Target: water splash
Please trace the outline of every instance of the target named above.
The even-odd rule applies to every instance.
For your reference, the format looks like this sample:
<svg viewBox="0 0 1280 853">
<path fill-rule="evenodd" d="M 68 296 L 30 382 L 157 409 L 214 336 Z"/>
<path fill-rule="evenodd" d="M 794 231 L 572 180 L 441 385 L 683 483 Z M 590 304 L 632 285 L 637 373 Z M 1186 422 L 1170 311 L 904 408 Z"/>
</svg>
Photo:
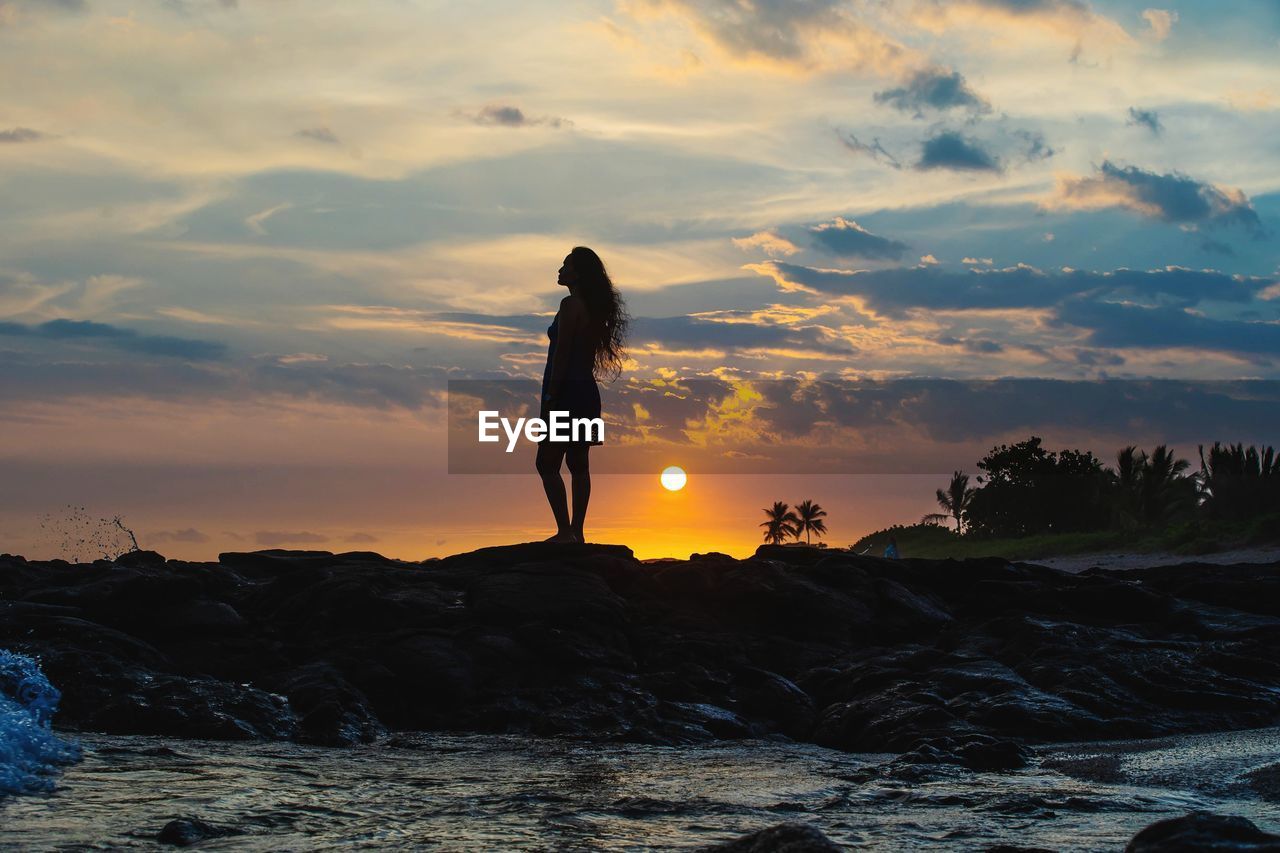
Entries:
<svg viewBox="0 0 1280 853">
<path fill-rule="evenodd" d="M 61 512 L 43 514 L 40 519 L 41 545 L 47 544 L 57 555 L 74 563 L 101 558 L 112 560 L 127 552 L 140 550 L 135 534 L 124 522 L 120 514 L 109 518 L 91 516 L 85 507 L 67 504 Z"/>
<path fill-rule="evenodd" d="M 51 725 L 61 694 L 48 680 L 32 658 L 0 648 L 0 796 L 53 790 L 55 778 L 61 766 L 78 761 L 82 757 L 79 744 L 62 740 L 52 732 Z"/>
</svg>

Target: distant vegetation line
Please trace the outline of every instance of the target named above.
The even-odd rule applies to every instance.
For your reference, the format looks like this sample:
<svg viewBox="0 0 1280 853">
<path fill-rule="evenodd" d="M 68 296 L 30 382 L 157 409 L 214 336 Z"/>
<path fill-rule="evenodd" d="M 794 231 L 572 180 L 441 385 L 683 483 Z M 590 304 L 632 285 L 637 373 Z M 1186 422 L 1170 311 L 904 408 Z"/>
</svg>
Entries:
<svg viewBox="0 0 1280 853">
<path fill-rule="evenodd" d="M 851 547 L 876 553 L 894 537 L 903 556 L 932 557 L 1002 556 L 1015 559 L 1115 549 L 1193 554 L 1280 541 L 1280 459 L 1273 448 L 1215 443 L 1210 447 L 1198 446 L 1199 468 L 1161 444 L 1149 454 L 1131 445 L 1118 451 L 1114 469 L 1086 450 L 1046 451 L 1036 435 L 1024 441 L 994 448 L 978 463 L 977 486 L 970 486 L 968 473 L 956 471 L 946 489 L 938 489 L 935 496 L 942 512 L 928 514 L 916 525 L 896 525 L 865 536 Z"/>
</svg>

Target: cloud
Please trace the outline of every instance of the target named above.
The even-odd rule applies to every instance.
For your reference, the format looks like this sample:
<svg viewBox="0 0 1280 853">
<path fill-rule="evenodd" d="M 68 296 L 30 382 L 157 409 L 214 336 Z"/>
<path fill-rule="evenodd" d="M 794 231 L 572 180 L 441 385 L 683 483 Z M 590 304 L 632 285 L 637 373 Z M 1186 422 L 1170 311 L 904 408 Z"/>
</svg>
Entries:
<svg viewBox="0 0 1280 853">
<path fill-rule="evenodd" d="M 325 144 L 334 145 L 340 144 L 340 141 L 330 128 L 323 126 L 301 129 L 295 132 L 295 137 L 306 139 Z"/>
<path fill-rule="evenodd" d="M 1071 210 L 1090 210 L 1119 207 L 1165 222 L 1186 225 L 1236 223 L 1255 231 L 1261 231 L 1261 222 L 1250 201 L 1242 191 L 1198 181 L 1177 172 L 1161 174 L 1133 166 L 1121 167 L 1105 160 L 1092 176 L 1061 178 L 1055 195 L 1047 206 Z"/>
<path fill-rule="evenodd" d="M 1070 300 L 1056 312 L 1059 321 L 1089 330 L 1088 343 L 1093 346 L 1115 348 L 1159 348 L 1174 347 L 1211 350 L 1236 354 L 1273 356 L 1280 351 L 1280 322 L 1246 321 L 1212 318 L 1172 306 L 1147 307 L 1117 302 Z"/>
<path fill-rule="evenodd" d="M 144 535 L 143 539 L 149 543 L 181 542 L 186 543 L 202 543 L 210 541 L 210 537 L 201 531 L 194 528 L 188 528 L 172 531 L 159 531 Z"/>
<path fill-rule="evenodd" d="M 535 117 L 528 116 L 517 106 L 506 104 L 499 105 L 487 105 L 471 116 L 472 121 L 480 125 L 516 128 L 542 125 L 554 128 L 559 128 L 572 123 L 560 118 L 551 116 Z"/>
<path fill-rule="evenodd" d="M 292 202 L 286 201 L 254 213 L 244 218 L 244 225 L 253 233 L 260 236 L 266 236 L 267 232 L 264 223 L 269 219 L 277 214 L 290 209 L 294 206 Z"/>
<path fill-rule="evenodd" d="M 329 541 L 329 537 L 319 534 L 306 531 L 291 532 L 271 531 L 258 531 L 254 533 L 254 538 L 257 544 L 270 547 L 286 544 L 307 544 L 324 543 Z"/>
<path fill-rule="evenodd" d="M 915 71 L 901 86 L 874 93 L 874 100 L 878 103 L 889 105 L 901 111 L 911 113 L 917 118 L 923 118 L 925 110 L 944 111 L 963 107 L 975 113 L 989 112 L 991 108 L 988 102 L 970 87 L 960 72 L 937 67 Z"/>
<path fill-rule="evenodd" d="M 308 362 L 282 363 L 272 356 L 240 363 L 167 359 L 146 361 L 93 361 L 69 358 L 62 352 L 51 359 L 44 355 L 0 348 L 0 398 L 6 401 L 29 400 L 65 401 L 71 398 L 101 398 L 140 397 L 156 400 L 191 401 L 221 400 L 238 404 L 285 399 L 342 405 L 384 411 L 400 410 L 417 411 L 433 408 L 441 402 L 448 378 L 456 373 L 444 367 L 359 363 Z M 0 323 L 0 335 L 7 333 L 14 324 Z"/>
<path fill-rule="evenodd" d="M 6 130 L 0 130 L 0 144 L 16 144 L 32 142 L 48 138 L 47 134 L 25 127 L 16 127 Z"/>
<path fill-rule="evenodd" d="M 820 248 L 834 255 L 842 257 L 857 257 L 871 259 L 899 259 L 908 248 L 907 244 L 873 234 L 854 221 L 838 217 L 833 222 L 820 224 L 809 229 L 815 244 Z"/>
<path fill-rule="evenodd" d="M 863 143 L 856 135 L 838 133 L 838 137 L 844 146 L 855 153 L 869 156 L 877 162 L 883 162 L 895 169 L 901 169 L 901 162 L 885 149 L 878 138 L 873 139 L 871 143 Z"/>
<path fill-rule="evenodd" d="M 1152 8 L 1148 8 L 1142 12 L 1142 16 L 1149 26 L 1151 38 L 1158 42 L 1167 39 L 1174 24 L 1180 19 L 1176 11 Z"/>
<path fill-rule="evenodd" d="M 919 170 L 945 169 L 959 171 L 1001 171 L 1001 166 L 997 158 L 983 147 L 978 140 L 968 138 L 955 131 L 942 131 L 924 141 L 920 160 L 916 163 L 915 168 Z"/>
<path fill-rule="evenodd" d="M 967 338 L 962 339 L 951 336 L 942 336 L 937 339 L 938 343 L 947 346 L 954 346 L 976 354 L 993 354 L 1005 351 L 1005 346 L 999 342 L 989 339 Z"/>
<path fill-rule="evenodd" d="M 1280 279 L 1229 275 L 1211 270 L 1193 270 L 1176 267 L 1146 271 L 1122 269 L 1107 272 L 1077 271 L 1047 272 L 1025 265 L 1000 269 L 972 269 L 961 272 L 931 266 L 851 272 L 819 269 L 774 260 L 747 267 L 755 272 L 772 277 L 782 290 L 857 297 L 878 314 L 902 319 L 912 309 L 951 311 L 1008 309 L 1048 309 L 1082 297 L 1097 299 L 1108 297 L 1132 300 L 1162 300 L 1180 307 L 1191 307 L 1206 301 L 1249 303 Z"/>
<path fill-rule="evenodd" d="M 143 335 L 135 330 L 98 322 L 57 319 L 34 325 L 0 321 L 0 335 L 31 337 L 64 341 L 76 341 L 102 345 L 117 349 L 141 354 L 180 358 L 195 361 L 220 359 L 226 354 L 226 345 L 220 342 L 167 336 Z"/>
<path fill-rule="evenodd" d="M 789 240 L 773 231 L 761 231 L 744 238 L 733 238 L 732 242 L 740 249 L 746 250 L 757 248 L 772 256 L 784 255 L 790 256 L 799 252 L 800 248 Z"/>
<path fill-rule="evenodd" d="M 689 316 L 641 317 L 634 319 L 631 340 L 633 347 L 651 343 L 670 350 L 752 350 L 763 349 L 808 351 L 817 354 L 851 354 L 857 350 L 846 341 L 815 325 L 777 324 L 736 321 L 728 322 Z"/>
<path fill-rule="evenodd" d="M 378 537 L 372 535 L 364 532 L 356 532 L 344 537 L 344 541 L 354 543 L 374 543 L 379 541 Z"/>
<path fill-rule="evenodd" d="M 1043 134 L 1034 131 L 1016 130 L 1011 134 L 1025 144 L 1023 155 L 1027 162 L 1035 162 L 1051 158 L 1058 152 L 1048 145 Z"/>
<path fill-rule="evenodd" d="M 751 2 L 725 2 L 721 0 L 632 0 L 620 8 L 635 21 L 659 18 L 677 19 L 708 45 L 736 62 L 794 73 L 846 68 L 868 68 L 884 71 L 898 69 L 911 53 L 889 36 L 867 23 L 869 16 L 859 14 L 844 0 L 755 0 Z"/>
<path fill-rule="evenodd" d="M 1097 13 L 1084 0 L 918 0 L 914 17 L 922 25 L 936 32 L 955 27 L 979 27 L 1012 31 L 1026 41 L 1029 29 L 1036 29 L 1058 39 L 1073 43 L 1073 60 L 1082 51 L 1085 40 L 1114 45 L 1131 43 L 1132 39 L 1121 26 L 1111 19 Z"/>
<path fill-rule="evenodd" d="M 1145 110 L 1134 107 L 1130 107 L 1128 111 L 1129 118 L 1126 123 L 1129 126 L 1143 126 L 1149 129 L 1153 135 L 1159 136 L 1163 129 L 1158 113 L 1152 110 Z"/>
<path fill-rule="evenodd" d="M 1234 257 L 1236 253 L 1231 245 L 1205 236 L 1199 243 L 1200 250 L 1207 253 L 1217 254 L 1229 257 Z"/>
</svg>

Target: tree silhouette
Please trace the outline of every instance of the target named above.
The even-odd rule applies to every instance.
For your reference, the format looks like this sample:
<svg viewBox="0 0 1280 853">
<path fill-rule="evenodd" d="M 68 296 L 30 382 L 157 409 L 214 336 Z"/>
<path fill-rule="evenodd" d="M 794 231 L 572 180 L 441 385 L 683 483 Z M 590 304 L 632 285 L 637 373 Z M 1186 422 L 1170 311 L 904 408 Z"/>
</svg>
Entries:
<svg viewBox="0 0 1280 853">
<path fill-rule="evenodd" d="M 759 525 L 766 528 L 764 538 L 766 542 L 777 545 L 789 538 L 798 537 L 798 530 L 799 520 L 786 502 L 775 502 L 772 508 L 763 509 L 768 519 Z"/>
<path fill-rule="evenodd" d="M 797 505 L 795 512 L 797 522 L 795 534 L 797 540 L 802 531 L 805 536 L 806 544 L 810 544 L 810 532 L 820 537 L 827 532 L 825 523 L 822 519 L 828 514 L 817 504 L 810 500 L 805 500 Z"/>
<path fill-rule="evenodd" d="M 1199 446 L 1201 466 L 1197 480 L 1203 502 L 1202 506 L 1208 516 L 1224 519 L 1241 519 L 1280 508 L 1280 457 L 1270 445 L 1260 450 L 1252 445 L 1246 449 L 1241 443 L 1224 446 L 1215 441 L 1206 460 L 1204 446 Z"/>
<path fill-rule="evenodd" d="M 957 535 L 963 533 L 964 518 L 976 490 L 968 486 L 968 475 L 955 470 L 947 490 L 937 489 L 936 494 L 937 503 L 946 511 L 942 513 L 930 513 L 922 518 L 921 523 L 928 524 L 955 519 Z"/>
</svg>

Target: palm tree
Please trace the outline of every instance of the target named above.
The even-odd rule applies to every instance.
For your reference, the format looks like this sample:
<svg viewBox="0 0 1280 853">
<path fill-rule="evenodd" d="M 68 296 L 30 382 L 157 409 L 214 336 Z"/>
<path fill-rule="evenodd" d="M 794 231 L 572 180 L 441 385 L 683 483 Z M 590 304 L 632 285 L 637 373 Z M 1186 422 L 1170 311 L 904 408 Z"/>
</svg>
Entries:
<svg viewBox="0 0 1280 853">
<path fill-rule="evenodd" d="M 810 532 L 820 537 L 827 532 L 825 523 L 822 519 L 828 514 L 817 504 L 810 500 L 806 500 L 797 505 L 795 512 L 797 517 L 796 531 L 795 535 L 798 540 L 800 532 L 805 533 L 806 544 L 810 544 Z"/>
<path fill-rule="evenodd" d="M 968 475 L 955 470 L 947 490 L 936 489 L 936 500 L 946 512 L 926 514 L 920 523 L 929 524 L 951 519 L 955 519 L 957 535 L 963 533 L 963 519 L 976 490 L 968 486 Z"/>
<path fill-rule="evenodd" d="M 1120 528 L 1131 528 L 1139 525 L 1142 514 L 1142 492 L 1143 470 L 1148 465 L 1146 453 L 1131 445 L 1119 451 L 1117 455 L 1116 482 L 1117 492 L 1113 512 L 1114 521 Z"/>
<path fill-rule="evenodd" d="M 1215 442 L 1206 461 L 1204 446 L 1199 447 L 1201 468 L 1197 479 L 1205 510 L 1212 517 L 1235 519 L 1245 518 L 1280 507 L 1280 457 L 1270 445 L 1260 449 L 1252 445 L 1245 449 L 1242 443 L 1223 446 Z"/>
<path fill-rule="evenodd" d="M 1144 520 L 1147 524 L 1156 525 L 1167 523 L 1172 517 L 1187 512 L 1194 504 L 1194 481 L 1183 476 L 1183 472 L 1190 466 L 1186 459 L 1177 459 L 1172 451 L 1165 445 L 1158 445 L 1142 467 L 1141 488 L 1141 504 Z"/>
<path fill-rule="evenodd" d="M 767 528 L 764 534 L 764 539 L 771 544 L 780 545 L 784 540 L 798 535 L 798 528 L 799 520 L 786 502 L 775 502 L 772 508 L 767 508 L 763 510 L 768 518 L 758 526 Z"/>
</svg>

